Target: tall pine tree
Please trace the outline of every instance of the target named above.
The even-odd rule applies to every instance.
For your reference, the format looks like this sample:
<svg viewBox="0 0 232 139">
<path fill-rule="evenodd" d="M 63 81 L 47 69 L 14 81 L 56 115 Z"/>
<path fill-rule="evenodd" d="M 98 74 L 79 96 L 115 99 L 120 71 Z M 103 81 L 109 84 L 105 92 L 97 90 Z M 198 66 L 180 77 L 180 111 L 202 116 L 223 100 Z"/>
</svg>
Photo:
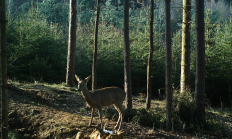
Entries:
<svg viewBox="0 0 232 139">
<path fill-rule="evenodd" d="M 181 82 L 180 88 L 182 93 L 183 92 L 190 91 L 191 89 L 190 76 L 190 31 L 191 23 L 190 25 L 191 17 L 191 0 L 183 0 L 183 15 L 182 32 L 182 53 L 181 58 L 181 79 L 180 84 Z"/>
<path fill-rule="evenodd" d="M 129 34 L 129 0 L 125 0 L 124 3 L 124 87 L 125 91 L 127 94 L 126 103 L 127 103 L 126 107 L 128 108 L 132 108 L 132 94 L 131 83 L 131 79 L 130 62 L 130 51 Z"/>
<path fill-rule="evenodd" d="M 171 46 L 172 42 L 171 33 L 171 22 L 170 5 L 170 0 L 165 0 L 165 18 L 166 24 L 165 28 L 166 46 L 166 130 L 170 130 L 172 129 L 173 121 L 173 116 L 172 99 L 172 95 L 173 97 L 172 90 L 172 53 Z"/>
<path fill-rule="evenodd" d="M 69 35 L 68 46 L 67 63 L 66 81 L 67 85 L 74 86 L 74 82 L 75 68 L 75 61 L 76 45 L 76 19 L 77 15 L 76 4 L 77 4 L 76 0 L 70 0 L 70 4 L 69 19 Z"/>
<path fill-rule="evenodd" d="M 96 72 L 97 56 L 97 46 L 98 42 L 97 44 L 98 40 L 98 26 L 99 22 L 100 8 L 100 0 L 97 0 L 97 13 L 95 23 L 95 28 L 94 43 L 94 51 L 93 58 L 92 73 L 92 90 L 97 89 L 97 76 Z"/>
<path fill-rule="evenodd" d="M 3 139 L 7 139 L 8 137 L 8 105 L 7 82 L 7 55 L 6 38 L 6 22 L 7 24 L 5 9 L 5 0 L 1 0 L 0 5 L 0 14 L 1 32 L 1 72 L 2 70 L 1 76 L 2 74 L 1 81 L 1 102 L 1 138 Z"/>
<path fill-rule="evenodd" d="M 151 0 L 150 3 L 150 44 L 149 55 L 148 59 L 147 74 L 147 94 L 146 105 L 146 109 L 149 109 L 150 108 L 151 100 L 151 74 L 152 65 L 153 53 L 153 28 L 154 12 L 154 8 L 153 10 L 154 4 L 154 0 Z"/>
<path fill-rule="evenodd" d="M 195 94 L 195 104 L 197 116 L 198 121 L 203 122 L 205 122 L 205 34 L 204 15 L 204 0 L 196 0 L 196 46 L 197 50 L 196 57 L 196 75 Z"/>
</svg>

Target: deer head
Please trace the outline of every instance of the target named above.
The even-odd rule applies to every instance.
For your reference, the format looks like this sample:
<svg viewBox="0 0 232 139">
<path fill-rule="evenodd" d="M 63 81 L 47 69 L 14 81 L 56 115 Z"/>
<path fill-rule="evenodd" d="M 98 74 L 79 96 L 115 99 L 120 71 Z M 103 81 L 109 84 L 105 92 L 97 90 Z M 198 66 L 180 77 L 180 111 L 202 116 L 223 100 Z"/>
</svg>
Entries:
<svg viewBox="0 0 232 139">
<path fill-rule="evenodd" d="M 91 79 L 91 75 L 87 77 L 83 80 L 79 77 L 76 75 L 75 76 L 75 77 L 78 82 L 78 88 L 77 86 L 78 91 L 84 91 L 82 90 L 87 89 L 87 82 Z"/>
</svg>

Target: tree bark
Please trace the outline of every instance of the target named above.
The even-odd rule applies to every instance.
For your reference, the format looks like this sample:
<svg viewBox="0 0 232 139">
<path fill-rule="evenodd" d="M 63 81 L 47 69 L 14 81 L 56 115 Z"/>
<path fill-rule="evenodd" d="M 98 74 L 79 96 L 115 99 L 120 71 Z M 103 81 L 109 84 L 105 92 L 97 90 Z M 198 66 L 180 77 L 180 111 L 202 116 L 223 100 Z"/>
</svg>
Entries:
<svg viewBox="0 0 232 139">
<path fill-rule="evenodd" d="M 191 0 L 183 0 L 183 15 L 182 32 L 182 51 L 181 68 L 181 85 L 180 90 L 181 88 L 181 93 L 188 91 L 191 91 L 190 73 L 190 38 L 191 16 Z"/>
<path fill-rule="evenodd" d="M 149 55 L 148 59 L 147 74 L 147 94 L 146 105 L 146 109 L 149 109 L 151 104 L 151 78 L 152 63 L 153 55 L 153 19 L 154 21 L 153 17 L 154 9 L 153 11 L 154 4 L 154 0 L 151 0 L 150 3 L 150 44 Z"/>
<path fill-rule="evenodd" d="M 196 75 L 195 94 L 195 104 L 197 116 L 197 120 L 201 122 L 205 122 L 205 34 L 204 15 L 204 0 L 196 0 L 196 45 L 197 49 L 196 60 Z"/>
<path fill-rule="evenodd" d="M 166 24 L 165 28 L 166 34 L 165 33 L 166 41 L 166 130 L 171 130 L 173 125 L 173 117 L 172 100 L 172 95 L 173 97 L 172 90 L 172 58 L 171 41 L 171 23 L 170 6 L 170 0 L 165 0 L 165 14 L 166 14 L 165 18 Z"/>
<path fill-rule="evenodd" d="M 8 101 L 7 84 L 7 55 L 6 38 L 6 25 L 7 19 L 6 21 L 5 4 L 5 0 L 2 0 L 0 3 L 0 9 L 1 15 L 0 13 L 1 33 L 1 61 L 2 79 L 1 88 L 2 92 L 1 97 L 1 120 L 2 118 L 1 125 L 1 130 L 2 128 L 1 134 L 1 138 L 3 139 L 7 139 L 8 137 Z"/>
<path fill-rule="evenodd" d="M 70 4 L 69 19 L 69 34 L 68 49 L 67 60 L 67 64 L 66 81 L 67 85 L 72 86 L 74 86 L 74 82 L 75 68 L 75 61 L 76 45 L 76 14 L 77 16 L 76 3 L 77 3 L 76 0 L 70 0 Z"/>
<path fill-rule="evenodd" d="M 100 0 L 97 0 L 97 13 L 95 23 L 95 29 L 94 48 L 93 62 L 92 71 L 92 90 L 97 89 L 97 76 L 96 71 L 97 55 L 97 50 L 98 34 L 98 26 L 99 22 L 100 8 Z"/>
<path fill-rule="evenodd" d="M 130 63 L 130 52 L 129 35 L 129 0 L 125 0 L 124 3 L 124 88 L 127 95 L 126 100 L 127 105 L 125 106 L 128 108 L 132 108 L 132 95 L 131 84 L 131 80 Z"/>
</svg>

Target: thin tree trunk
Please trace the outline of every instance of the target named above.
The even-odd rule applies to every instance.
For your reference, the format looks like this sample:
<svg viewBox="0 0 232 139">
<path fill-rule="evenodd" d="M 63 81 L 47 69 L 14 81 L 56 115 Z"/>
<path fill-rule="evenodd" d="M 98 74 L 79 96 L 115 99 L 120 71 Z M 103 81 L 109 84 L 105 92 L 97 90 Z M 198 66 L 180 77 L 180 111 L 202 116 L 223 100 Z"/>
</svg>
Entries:
<svg viewBox="0 0 232 139">
<path fill-rule="evenodd" d="M 69 19 L 69 36 L 68 47 L 67 64 L 66 81 L 67 85 L 72 86 L 74 86 L 74 82 L 75 68 L 75 61 L 76 45 L 76 14 L 77 16 L 76 3 L 77 3 L 76 0 L 70 0 L 70 4 Z"/>
<path fill-rule="evenodd" d="M 166 130 L 170 130 L 172 129 L 173 121 L 173 117 L 172 100 L 172 95 L 173 97 L 172 90 L 172 58 L 171 41 L 171 23 L 170 6 L 170 0 L 165 0 L 165 10 L 166 18 L 165 16 L 166 24 L 166 29 L 165 27 L 166 32 L 165 37 L 166 35 Z"/>
<path fill-rule="evenodd" d="M 97 55 L 97 50 L 98 34 L 98 26 L 99 22 L 100 6 L 100 0 L 97 0 L 97 12 L 95 24 L 95 29 L 94 48 L 93 62 L 92 71 L 92 90 L 96 89 L 97 87 L 97 76 L 96 71 Z"/>
<path fill-rule="evenodd" d="M 127 97 L 126 100 L 127 105 L 126 107 L 128 108 L 132 108 L 132 98 L 131 81 L 130 64 L 130 52 L 129 35 L 129 0 L 125 0 L 124 3 L 124 84 L 125 92 L 127 93 Z"/>
<path fill-rule="evenodd" d="M 1 138 L 3 139 L 7 139 L 8 137 L 8 101 L 7 84 L 7 56 L 6 39 L 6 25 L 7 19 L 6 21 L 5 4 L 5 0 L 2 0 L 0 3 L 0 9 L 1 15 L 0 19 L 1 25 L 1 61 L 2 79 L 1 88 L 2 92 L 1 99 L 1 112 L 2 116 L 1 127 L 2 131 L 1 132 Z"/>
<path fill-rule="evenodd" d="M 151 78 L 152 63 L 153 55 L 153 19 L 154 21 L 153 17 L 154 9 L 153 11 L 154 4 L 154 0 L 151 0 L 150 3 L 150 43 L 149 56 L 148 60 L 147 73 L 147 94 L 146 105 L 146 109 L 149 109 L 151 104 Z"/>
<path fill-rule="evenodd" d="M 205 122 L 205 34 L 204 15 L 204 1 L 202 0 L 196 0 L 196 45 L 197 49 L 196 64 L 196 76 L 195 95 L 195 105 L 197 113 L 197 120 L 201 122 Z"/>
<path fill-rule="evenodd" d="M 191 0 L 183 0 L 183 15 L 182 32 L 182 51 L 181 68 L 181 93 L 188 91 L 191 91 L 190 74 L 190 31 L 191 23 L 190 25 L 191 17 Z"/>
</svg>

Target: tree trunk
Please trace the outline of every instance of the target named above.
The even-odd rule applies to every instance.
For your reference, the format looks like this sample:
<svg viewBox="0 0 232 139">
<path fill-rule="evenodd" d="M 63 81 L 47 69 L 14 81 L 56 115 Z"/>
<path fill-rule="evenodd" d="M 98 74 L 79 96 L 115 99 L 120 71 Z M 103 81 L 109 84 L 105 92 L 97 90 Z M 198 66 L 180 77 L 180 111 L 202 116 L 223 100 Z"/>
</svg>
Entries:
<svg viewBox="0 0 232 139">
<path fill-rule="evenodd" d="M 98 34 L 98 26 L 99 22 L 100 6 L 100 0 L 97 0 L 97 12 L 95 24 L 95 29 L 94 48 L 93 62 L 92 71 L 92 90 L 97 89 L 97 76 L 96 71 L 97 55 L 97 50 Z"/>
<path fill-rule="evenodd" d="M 150 43 L 149 56 L 148 60 L 147 73 L 147 94 L 146 105 L 146 109 L 149 109 L 151 104 L 151 78 L 152 63 L 153 55 L 153 19 L 154 21 L 153 17 L 154 9 L 153 11 L 154 4 L 154 0 L 151 0 L 150 3 Z"/>
<path fill-rule="evenodd" d="M 131 81 L 130 64 L 130 53 L 129 36 L 129 0 L 125 0 L 124 3 L 124 85 L 125 91 L 127 94 L 126 103 L 127 103 L 126 107 L 128 108 L 132 108 L 132 98 Z"/>
<path fill-rule="evenodd" d="M 191 17 L 191 0 L 183 0 L 183 15 L 182 32 L 182 51 L 181 68 L 181 85 L 180 90 L 181 88 L 181 93 L 188 91 L 191 91 L 190 73 L 190 31 L 191 23 L 190 25 Z"/>
<path fill-rule="evenodd" d="M 7 56 L 6 39 L 6 22 L 7 22 L 6 18 L 5 7 L 5 0 L 2 0 L 0 3 L 0 15 L 1 15 L 0 19 L 1 25 L 1 61 L 2 79 L 1 88 L 2 92 L 1 97 L 1 113 L 2 115 L 1 120 L 2 118 L 1 125 L 1 130 L 2 128 L 1 134 L 1 138 L 3 139 L 7 139 L 8 137 L 8 101 L 7 84 Z"/>
<path fill-rule="evenodd" d="M 70 0 L 70 4 L 69 19 L 69 36 L 68 47 L 67 64 L 66 81 L 67 85 L 72 86 L 74 86 L 74 82 L 75 68 L 75 61 L 76 45 L 76 14 L 77 16 L 76 3 L 77 3 L 76 0 Z"/>
<path fill-rule="evenodd" d="M 202 0 L 196 0 L 196 45 L 197 49 L 196 60 L 196 76 L 195 95 L 195 105 L 197 113 L 197 120 L 201 122 L 205 122 L 205 37 L 204 14 L 204 1 Z"/>
<path fill-rule="evenodd" d="M 170 0 L 165 0 L 165 10 L 166 18 L 165 16 L 166 26 L 165 28 L 166 32 L 165 36 L 166 38 L 166 130 L 171 130 L 173 125 L 173 117 L 172 100 L 172 59 L 171 42 L 172 41 L 171 34 L 171 23 L 170 6 Z"/>
</svg>

